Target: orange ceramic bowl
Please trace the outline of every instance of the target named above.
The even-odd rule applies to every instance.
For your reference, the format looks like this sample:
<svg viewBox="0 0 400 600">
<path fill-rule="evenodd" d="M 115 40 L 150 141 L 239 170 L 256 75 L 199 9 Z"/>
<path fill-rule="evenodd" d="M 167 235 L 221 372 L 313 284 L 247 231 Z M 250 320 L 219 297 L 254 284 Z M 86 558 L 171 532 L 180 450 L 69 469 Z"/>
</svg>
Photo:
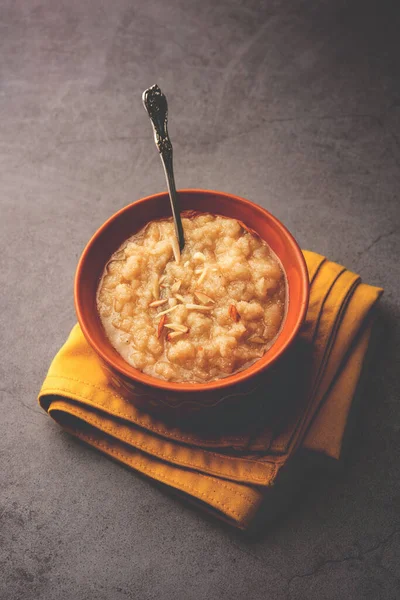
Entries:
<svg viewBox="0 0 400 600">
<path fill-rule="evenodd" d="M 197 212 L 212 213 L 240 220 L 267 242 L 279 258 L 285 270 L 288 286 L 288 305 L 285 320 L 277 339 L 263 357 L 246 369 L 235 374 L 212 382 L 199 384 L 167 382 L 142 373 L 130 365 L 119 355 L 106 338 L 96 307 L 96 295 L 97 287 L 105 265 L 111 256 L 126 239 L 137 232 L 150 221 L 171 216 L 168 193 L 161 193 L 146 197 L 125 207 L 108 219 L 93 236 L 84 250 L 78 265 L 75 280 L 75 305 L 79 323 L 85 337 L 110 373 L 113 384 L 122 390 L 132 401 L 145 410 L 176 409 L 183 413 L 214 406 L 223 400 L 229 402 L 237 398 L 244 399 L 250 395 L 261 385 L 265 385 L 265 373 L 282 357 L 297 335 L 305 317 L 308 304 L 309 284 L 307 268 L 301 250 L 293 237 L 277 218 L 261 207 L 249 201 L 227 193 L 204 190 L 180 190 L 179 195 L 182 210 L 193 210 Z"/>
</svg>

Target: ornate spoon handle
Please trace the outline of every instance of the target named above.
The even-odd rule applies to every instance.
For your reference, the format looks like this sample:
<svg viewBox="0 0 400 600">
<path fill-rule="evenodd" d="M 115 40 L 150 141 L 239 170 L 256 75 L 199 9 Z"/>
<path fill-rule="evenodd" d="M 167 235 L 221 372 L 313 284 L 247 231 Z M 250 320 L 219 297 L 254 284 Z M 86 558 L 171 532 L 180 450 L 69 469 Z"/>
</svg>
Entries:
<svg viewBox="0 0 400 600">
<path fill-rule="evenodd" d="M 153 127 L 155 142 L 160 154 L 166 176 L 176 234 L 179 244 L 180 250 L 182 251 L 185 243 L 181 218 L 180 213 L 179 200 L 176 189 L 173 168 L 173 148 L 168 133 L 167 125 L 168 117 L 168 107 L 167 100 L 165 96 L 157 85 L 154 85 L 143 92 L 142 98 L 144 106 L 150 118 Z"/>
</svg>

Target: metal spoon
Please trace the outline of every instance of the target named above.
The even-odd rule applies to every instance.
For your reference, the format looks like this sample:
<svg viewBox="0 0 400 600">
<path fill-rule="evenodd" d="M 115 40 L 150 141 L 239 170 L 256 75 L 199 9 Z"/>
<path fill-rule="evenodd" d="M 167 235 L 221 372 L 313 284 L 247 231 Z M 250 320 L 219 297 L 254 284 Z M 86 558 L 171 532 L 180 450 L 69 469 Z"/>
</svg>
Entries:
<svg viewBox="0 0 400 600">
<path fill-rule="evenodd" d="M 160 154 L 166 176 L 171 205 L 175 227 L 176 235 L 178 240 L 180 251 L 182 251 L 185 243 L 181 218 L 180 214 L 179 199 L 176 190 L 173 168 L 173 148 L 168 133 L 167 125 L 168 115 L 168 107 L 167 100 L 165 96 L 157 85 L 154 85 L 143 92 L 142 98 L 144 106 L 150 118 L 153 127 L 155 142 Z"/>
</svg>

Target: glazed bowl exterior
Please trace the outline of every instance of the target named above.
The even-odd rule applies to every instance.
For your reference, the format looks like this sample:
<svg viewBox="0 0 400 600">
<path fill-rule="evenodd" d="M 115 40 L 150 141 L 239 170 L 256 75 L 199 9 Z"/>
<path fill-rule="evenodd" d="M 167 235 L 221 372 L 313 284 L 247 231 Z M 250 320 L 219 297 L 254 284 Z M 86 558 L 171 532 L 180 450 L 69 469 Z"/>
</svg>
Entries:
<svg viewBox="0 0 400 600">
<path fill-rule="evenodd" d="M 86 339 L 111 375 L 114 386 L 121 389 L 128 398 L 142 409 L 153 411 L 170 411 L 174 409 L 183 414 L 212 407 L 224 401 L 224 406 L 236 400 L 243 401 L 265 382 L 268 372 L 285 353 L 296 337 L 305 318 L 308 304 L 309 286 L 308 274 L 303 255 L 295 239 L 278 219 L 261 207 L 249 201 L 231 194 L 213 191 L 191 189 L 178 191 L 182 210 L 219 214 L 241 221 L 268 243 L 280 260 L 286 273 L 288 288 L 287 313 L 278 337 L 262 358 L 246 369 L 228 377 L 206 383 L 179 383 L 164 381 L 145 374 L 126 363 L 106 338 L 96 307 L 96 295 L 98 284 L 104 268 L 110 257 L 126 239 L 137 232 L 150 221 L 171 216 L 168 193 L 161 193 L 146 197 L 125 207 L 108 219 L 93 236 L 82 253 L 76 272 L 74 289 L 75 305 L 79 323 Z"/>
</svg>

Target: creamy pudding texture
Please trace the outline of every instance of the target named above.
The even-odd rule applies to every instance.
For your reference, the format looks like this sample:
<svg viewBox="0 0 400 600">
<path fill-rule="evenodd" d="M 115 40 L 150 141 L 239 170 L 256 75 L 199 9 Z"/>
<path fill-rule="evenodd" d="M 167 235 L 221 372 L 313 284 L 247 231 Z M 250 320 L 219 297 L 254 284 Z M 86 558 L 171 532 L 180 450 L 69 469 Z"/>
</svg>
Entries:
<svg viewBox="0 0 400 600">
<path fill-rule="evenodd" d="M 115 252 L 106 266 L 98 287 L 97 306 L 105 332 L 112 345 L 130 365 L 151 376 L 173 382 L 191 382 L 204 383 L 225 377 L 244 369 L 262 357 L 277 336 L 284 320 L 287 297 L 286 279 L 279 261 L 266 243 L 236 220 L 212 214 L 197 214 L 182 219 L 185 236 L 185 247 L 180 255 L 172 219 L 153 221 L 129 239 Z"/>
</svg>

